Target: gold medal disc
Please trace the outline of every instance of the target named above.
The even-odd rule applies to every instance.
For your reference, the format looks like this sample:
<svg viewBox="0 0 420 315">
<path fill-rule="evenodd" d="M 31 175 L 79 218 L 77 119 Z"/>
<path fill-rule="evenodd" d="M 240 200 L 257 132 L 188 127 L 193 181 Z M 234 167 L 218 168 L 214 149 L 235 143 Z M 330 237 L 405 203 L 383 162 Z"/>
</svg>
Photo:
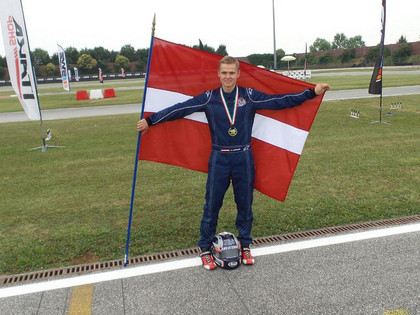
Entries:
<svg viewBox="0 0 420 315">
<path fill-rule="evenodd" d="M 238 132 L 238 130 L 233 126 L 231 126 L 228 130 L 228 134 L 231 136 L 236 136 Z"/>
</svg>

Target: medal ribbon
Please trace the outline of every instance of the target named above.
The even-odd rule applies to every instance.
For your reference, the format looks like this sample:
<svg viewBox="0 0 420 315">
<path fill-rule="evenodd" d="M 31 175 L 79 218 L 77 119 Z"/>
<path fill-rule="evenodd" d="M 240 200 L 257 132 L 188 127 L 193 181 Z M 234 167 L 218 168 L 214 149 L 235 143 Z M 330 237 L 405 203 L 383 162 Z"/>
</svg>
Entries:
<svg viewBox="0 0 420 315">
<path fill-rule="evenodd" d="M 234 125 L 236 118 L 237 109 L 238 105 L 238 88 L 236 85 L 236 92 L 234 106 L 234 110 L 232 116 L 230 113 L 225 99 L 223 93 L 222 88 L 220 88 L 220 93 L 222 101 L 223 104 L 227 115 L 230 122 L 231 126 Z"/>
</svg>

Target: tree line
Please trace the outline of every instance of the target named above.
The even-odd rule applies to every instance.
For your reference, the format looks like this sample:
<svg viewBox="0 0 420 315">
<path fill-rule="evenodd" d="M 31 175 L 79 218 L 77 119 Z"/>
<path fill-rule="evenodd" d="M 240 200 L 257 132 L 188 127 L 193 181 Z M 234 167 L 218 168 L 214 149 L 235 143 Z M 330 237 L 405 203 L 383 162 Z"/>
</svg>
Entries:
<svg viewBox="0 0 420 315">
<path fill-rule="evenodd" d="M 86 48 L 79 50 L 73 46 L 65 49 L 68 68 L 77 67 L 80 74 L 89 74 L 96 73 L 100 67 L 104 73 L 113 73 L 120 72 L 122 67 L 125 71 L 138 71 L 142 72 L 146 70 L 149 49 L 136 49 L 127 43 L 118 51 L 109 50 L 101 46 L 90 49 Z M 337 33 L 331 42 L 322 38 L 317 38 L 309 47 L 309 51 L 304 58 L 299 58 L 295 61 L 290 63 L 291 66 L 302 66 L 306 59 L 308 66 L 323 66 L 331 64 L 338 66 L 358 65 L 363 66 L 374 63 L 378 55 L 379 45 L 370 49 L 364 57 L 356 59 L 355 48 L 366 47 L 365 43 L 360 35 L 349 38 L 343 33 Z M 59 74 L 57 52 L 50 56 L 48 52 L 40 48 L 36 48 L 31 53 L 33 64 L 39 76 L 54 76 Z M 398 49 L 392 52 L 385 48 L 384 55 L 386 63 L 395 64 L 420 63 L 420 56 L 411 56 L 411 49 L 405 37 L 401 36 L 397 43 L 401 44 Z M 272 70 L 274 66 L 274 54 L 252 54 L 246 57 L 249 63 L 256 65 L 261 65 Z M 200 41 L 194 48 L 225 56 L 228 55 L 227 46 L 221 45 L 216 49 Z M 0 78 L 4 78 L 6 74 L 6 58 L 0 56 Z M 276 56 L 278 61 L 286 55 L 283 49 L 277 49 Z M 340 56 L 335 56 L 330 52 L 336 50 L 342 50 Z M 278 62 L 280 68 L 288 66 Z M 299 57 L 295 52 L 294 56 Z"/>
<path fill-rule="evenodd" d="M 337 33 L 332 42 L 322 38 L 317 38 L 309 48 L 308 53 L 295 53 L 291 54 L 297 59 L 289 63 L 291 67 L 303 67 L 306 60 L 308 67 L 317 68 L 328 67 L 373 66 L 379 54 L 379 45 L 372 47 L 362 56 L 356 56 L 356 50 L 362 48 L 366 48 L 366 45 L 361 36 L 356 36 L 348 39 L 343 33 Z M 403 35 L 399 39 L 396 44 L 400 44 L 398 48 L 391 52 L 389 48 L 385 46 L 384 51 L 384 65 L 393 65 L 420 64 L 420 55 L 412 55 L 411 46 Z M 272 69 L 274 65 L 274 54 L 254 54 L 247 57 L 250 63 L 256 65 L 262 65 L 267 68 Z M 285 56 L 285 52 L 281 49 L 277 49 L 276 56 L 278 61 Z M 286 62 L 278 62 L 279 67 L 285 70 L 288 66 Z"/>
</svg>

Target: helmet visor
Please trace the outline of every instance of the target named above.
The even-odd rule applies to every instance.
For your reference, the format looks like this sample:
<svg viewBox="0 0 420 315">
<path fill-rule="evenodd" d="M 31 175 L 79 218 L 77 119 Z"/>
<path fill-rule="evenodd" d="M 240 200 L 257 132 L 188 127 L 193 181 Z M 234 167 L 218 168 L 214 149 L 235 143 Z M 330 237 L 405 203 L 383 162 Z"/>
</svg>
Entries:
<svg viewBox="0 0 420 315">
<path fill-rule="evenodd" d="M 237 258 L 239 256 L 239 252 L 238 248 L 233 248 L 235 249 L 230 249 L 224 250 L 220 253 L 218 253 L 219 257 L 223 259 Z"/>
</svg>

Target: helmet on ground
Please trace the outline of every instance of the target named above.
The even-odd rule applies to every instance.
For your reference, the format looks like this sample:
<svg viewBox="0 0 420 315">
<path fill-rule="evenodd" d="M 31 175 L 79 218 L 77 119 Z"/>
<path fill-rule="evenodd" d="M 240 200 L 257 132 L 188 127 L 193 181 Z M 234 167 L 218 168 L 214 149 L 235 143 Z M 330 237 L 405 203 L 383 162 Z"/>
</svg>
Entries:
<svg viewBox="0 0 420 315">
<path fill-rule="evenodd" d="M 234 269 L 240 266 L 241 262 L 241 245 L 240 243 L 234 234 L 227 232 L 223 232 L 216 235 L 213 240 L 212 245 L 212 253 L 214 257 L 216 264 L 220 267 L 227 269 Z"/>
</svg>

